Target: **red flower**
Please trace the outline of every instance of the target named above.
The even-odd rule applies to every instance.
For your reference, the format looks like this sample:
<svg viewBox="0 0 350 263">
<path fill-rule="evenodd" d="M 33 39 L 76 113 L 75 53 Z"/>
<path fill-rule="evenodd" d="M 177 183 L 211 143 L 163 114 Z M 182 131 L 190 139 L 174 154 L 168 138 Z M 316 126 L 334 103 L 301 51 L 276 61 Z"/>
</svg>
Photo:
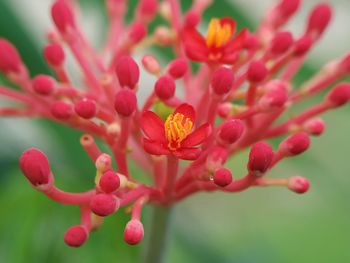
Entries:
<svg viewBox="0 0 350 263">
<path fill-rule="evenodd" d="M 195 119 L 195 112 L 192 106 L 188 104 L 182 104 L 178 107 L 177 107 L 173 114 L 169 115 L 165 123 L 154 113 L 150 111 L 143 113 L 141 120 L 141 127 L 147 138 L 143 138 L 143 144 L 145 151 L 153 155 L 165 155 L 172 154 L 181 159 L 188 160 L 196 160 L 201 152 L 201 149 L 196 147 L 202 143 L 211 134 L 211 125 L 207 123 L 204 124 L 194 131 L 192 133 L 193 126 Z"/>
<path fill-rule="evenodd" d="M 238 58 L 238 51 L 242 46 L 248 31 L 245 29 L 240 32 L 235 38 L 234 35 L 236 27 L 236 22 L 230 18 L 220 18 L 222 19 L 212 18 L 209 24 L 206 39 L 192 26 L 185 26 L 182 33 L 182 39 L 187 56 L 194 61 L 207 62 L 216 62 L 226 64 L 233 64 Z"/>
</svg>

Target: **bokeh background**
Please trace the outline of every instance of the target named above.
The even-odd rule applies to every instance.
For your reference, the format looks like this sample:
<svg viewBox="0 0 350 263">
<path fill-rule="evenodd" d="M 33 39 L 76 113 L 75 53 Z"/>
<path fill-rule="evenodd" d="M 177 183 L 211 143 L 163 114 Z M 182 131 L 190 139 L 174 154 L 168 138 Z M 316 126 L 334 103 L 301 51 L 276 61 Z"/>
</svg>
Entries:
<svg viewBox="0 0 350 263">
<path fill-rule="evenodd" d="M 273 263 L 350 262 L 350 174 L 349 170 L 350 142 L 350 106 L 325 114 L 327 129 L 322 137 L 312 139 L 312 148 L 300 157 L 288 159 L 274 169 L 270 176 L 285 177 L 298 174 L 306 176 L 311 180 L 311 189 L 306 195 L 297 195 L 285 189 L 275 188 L 255 188 L 240 194 L 215 193 L 195 195 L 175 207 L 171 239 L 166 262 L 212 262 Z M 122 211 L 108 218 L 100 231 L 90 234 L 90 240 L 80 249 L 71 249 L 63 243 L 63 234 L 67 228 L 80 220 L 78 208 L 63 206 L 52 201 L 32 189 L 20 172 L 17 164 L 20 153 L 28 147 L 38 147 L 47 153 L 56 176 L 57 185 L 67 190 L 81 191 L 93 186 L 94 167 L 78 144 L 80 133 L 52 122 L 36 119 L 0 119 L 0 262 L 8 263 L 27 262 L 136 262 L 142 254 L 142 246 L 131 247 L 124 244 L 121 236 L 128 217 Z M 0 0 L 0 36 L 10 39 L 18 48 L 33 75 L 40 73 L 51 73 L 41 57 L 41 48 L 45 42 L 45 31 L 52 26 L 49 16 L 50 0 Z M 349 50 L 350 43 L 349 24 L 350 0 L 328 0 L 334 7 L 335 16 L 329 29 L 294 82 L 296 86 L 317 71 L 324 62 L 340 56 Z M 231 16 L 236 18 L 239 25 L 254 29 L 258 24 L 264 12 L 275 0 L 216 0 L 203 19 L 204 27 L 211 17 Z M 106 27 L 106 18 L 102 0 L 81 0 L 84 30 L 96 46 L 101 42 Z M 302 32 L 308 11 L 317 0 L 304 1 L 300 12 L 287 27 L 296 34 Z M 233 174 L 239 177 L 244 175 L 247 151 L 229 161 Z M 152 81 L 143 76 L 142 88 L 152 85 Z M 169 60 L 168 53 L 155 50 L 164 61 Z M 147 218 L 151 209 L 146 208 L 144 214 L 147 236 Z M 130 1 L 130 10 L 135 6 L 135 0 Z M 189 0 L 183 0 L 183 6 L 189 6 Z M 290 109 L 290 115 L 296 114 L 297 109 Z M 272 141 L 276 147 L 279 141 Z"/>
</svg>

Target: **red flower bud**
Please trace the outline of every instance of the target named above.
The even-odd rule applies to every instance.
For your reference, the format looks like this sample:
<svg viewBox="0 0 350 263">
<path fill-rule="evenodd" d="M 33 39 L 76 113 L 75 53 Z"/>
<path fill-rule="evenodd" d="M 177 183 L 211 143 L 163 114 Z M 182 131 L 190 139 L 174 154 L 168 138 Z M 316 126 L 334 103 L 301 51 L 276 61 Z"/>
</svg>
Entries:
<svg viewBox="0 0 350 263">
<path fill-rule="evenodd" d="M 288 188 L 294 192 L 300 194 L 307 192 L 310 186 L 310 185 L 309 181 L 305 178 L 300 176 L 294 176 L 288 179 Z"/>
<path fill-rule="evenodd" d="M 262 61 L 258 60 L 254 61 L 252 61 L 249 66 L 247 72 L 247 79 L 251 82 L 255 82 L 255 83 L 263 81 L 266 78 L 268 71 L 265 65 Z"/>
<path fill-rule="evenodd" d="M 218 95 L 223 95 L 229 92 L 233 84 L 234 79 L 232 70 L 226 67 L 221 66 L 221 67 L 214 71 L 211 81 L 211 86 L 214 92 Z"/>
<path fill-rule="evenodd" d="M 341 61 L 340 60 L 339 67 L 340 71 L 346 73 L 346 74 L 350 74 L 350 53 L 348 53 L 348 55 L 347 53 Z"/>
<path fill-rule="evenodd" d="M 111 193 L 117 190 L 120 186 L 120 179 L 117 173 L 113 172 L 114 171 L 109 170 L 102 175 L 99 181 L 99 185 L 102 191 L 106 193 Z"/>
<path fill-rule="evenodd" d="M 259 42 L 258 37 L 251 33 L 248 33 L 243 42 L 243 47 L 244 49 L 253 50 L 257 49 L 259 46 Z"/>
<path fill-rule="evenodd" d="M 328 93 L 328 94 L 326 98 L 332 105 L 334 107 L 338 107 L 343 105 L 347 103 L 350 99 L 350 83 L 341 83 L 337 85 Z"/>
<path fill-rule="evenodd" d="M 88 232 L 85 227 L 84 227 L 80 225 L 77 225 L 70 227 L 66 232 L 64 236 L 64 241 L 68 246 L 75 247 L 79 247 L 84 244 L 88 237 Z"/>
<path fill-rule="evenodd" d="M 54 22 L 58 30 L 62 33 L 66 33 L 66 32 L 69 27 L 74 28 L 75 26 L 74 16 L 71 7 L 67 4 L 65 0 L 57 0 L 52 6 L 51 10 L 51 14 Z"/>
<path fill-rule="evenodd" d="M 185 75 L 188 69 L 188 64 L 186 60 L 187 59 L 179 58 L 174 60 L 168 65 L 168 71 L 169 75 L 176 79 L 181 78 Z"/>
<path fill-rule="evenodd" d="M 308 134 L 304 132 L 299 132 L 289 136 L 286 140 L 282 141 L 279 147 L 280 152 L 285 156 L 291 156 L 298 155 L 302 153 L 308 149 L 310 145 L 310 139 Z"/>
<path fill-rule="evenodd" d="M 115 197 L 112 195 L 101 193 L 96 195 L 91 199 L 90 205 L 92 212 L 96 214 L 97 215 L 104 217 L 109 215 L 115 212 L 119 207 L 119 200 Z"/>
<path fill-rule="evenodd" d="M 73 109 L 72 105 L 66 102 L 58 100 L 58 101 L 53 102 L 51 106 L 51 114 L 56 118 L 61 120 L 65 120 L 69 119 L 72 115 L 73 113 Z"/>
<path fill-rule="evenodd" d="M 132 218 L 127 224 L 124 231 L 124 240 L 127 244 L 131 245 L 135 245 L 141 242 L 144 236 L 144 230 L 143 225 L 139 220 L 133 219 Z"/>
<path fill-rule="evenodd" d="M 51 174 L 49 162 L 45 154 L 38 150 L 39 149 L 31 148 L 23 152 L 19 160 L 19 164 L 22 172 L 34 187 L 35 186 L 45 185 L 49 183 Z"/>
<path fill-rule="evenodd" d="M 311 47 L 313 43 L 311 38 L 310 37 L 306 35 L 297 40 L 294 44 L 294 49 L 293 51 L 295 56 L 302 56 L 306 54 L 304 53 L 307 53 Z"/>
<path fill-rule="evenodd" d="M 119 82 L 122 87 L 126 86 L 132 89 L 135 87 L 139 80 L 139 74 L 140 74 L 138 65 L 136 63 L 130 56 L 124 56 L 119 59 L 119 60 L 116 66 L 116 72 Z"/>
<path fill-rule="evenodd" d="M 273 55 L 280 55 L 284 53 L 292 46 L 293 42 L 293 37 L 291 33 L 286 31 L 284 32 L 278 32 L 274 37 L 271 42 L 271 51 Z"/>
<path fill-rule="evenodd" d="M 35 92 L 41 95 L 48 95 L 52 94 L 55 88 L 55 80 L 51 77 L 47 75 L 37 75 L 32 81 L 32 86 Z"/>
<path fill-rule="evenodd" d="M 158 5 L 157 0 L 140 0 L 139 3 L 138 9 L 141 15 L 144 16 L 147 20 L 151 20 L 156 14 L 158 9 Z"/>
<path fill-rule="evenodd" d="M 136 22 L 132 24 L 130 28 L 129 35 L 130 40 L 134 43 L 138 43 L 145 37 L 147 33 L 147 29 L 145 25 L 142 23 Z"/>
<path fill-rule="evenodd" d="M 45 58 L 50 65 L 57 67 L 62 65 L 65 59 L 65 54 L 63 49 L 61 46 L 61 45 L 54 43 L 56 44 L 49 44 L 46 46 L 45 47 L 43 52 Z"/>
<path fill-rule="evenodd" d="M 306 34 L 311 35 L 315 34 L 318 36 L 317 37 L 322 34 L 328 25 L 331 19 L 332 15 L 332 10 L 330 5 L 323 3 L 315 6 L 311 13 L 310 13 L 307 27 Z"/>
<path fill-rule="evenodd" d="M 269 82 L 266 87 L 267 91 L 265 95 L 260 98 L 259 102 L 259 106 L 260 106 L 262 110 L 267 111 L 276 109 L 280 108 L 284 106 L 288 98 L 288 94 L 286 84 L 281 81 L 276 80 Z"/>
<path fill-rule="evenodd" d="M 137 107 L 137 99 L 135 94 L 132 90 L 125 89 L 118 92 L 115 97 L 115 102 L 114 106 L 116 111 L 121 115 L 125 117 L 128 117 L 133 114 Z"/>
<path fill-rule="evenodd" d="M 14 46 L 8 41 L 6 39 L 0 38 L 0 69 L 3 73 L 16 72 L 18 73 L 20 71 L 20 67 L 22 63 L 20 56 L 18 52 Z"/>
<path fill-rule="evenodd" d="M 244 129 L 244 125 L 242 121 L 237 119 L 233 119 L 235 120 L 231 120 L 224 122 L 219 132 L 219 136 L 220 138 L 224 143 L 231 144 L 235 143 L 241 136 L 243 133 Z"/>
<path fill-rule="evenodd" d="M 75 103 L 75 112 L 81 117 L 85 119 L 89 119 L 94 117 L 96 113 L 96 103 L 94 100 L 86 98 L 84 98 Z"/>
<path fill-rule="evenodd" d="M 226 118 L 230 116 L 232 113 L 233 107 L 231 103 L 229 102 L 224 102 L 226 103 L 221 103 L 218 107 L 217 112 L 218 110 L 218 115 L 222 118 Z"/>
<path fill-rule="evenodd" d="M 318 136 L 322 134 L 323 133 L 325 128 L 325 124 L 323 120 L 316 118 L 318 119 L 313 119 L 306 122 L 304 126 L 305 130 L 309 133 L 315 136 Z"/>
<path fill-rule="evenodd" d="M 221 187 L 224 187 L 228 185 L 232 182 L 232 176 L 231 171 L 225 168 L 218 168 L 214 173 L 213 179 L 215 184 Z"/>
<path fill-rule="evenodd" d="M 270 145 L 264 142 L 257 142 L 252 146 L 249 154 L 249 158 L 247 166 L 248 170 L 252 175 L 257 176 L 261 176 L 267 171 L 271 164 L 274 156 L 274 154 L 273 150 Z"/>
<path fill-rule="evenodd" d="M 282 0 L 278 5 L 277 7 L 281 14 L 281 16 L 288 17 L 294 14 L 298 9 L 300 5 L 300 0 Z"/>
<path fill-rule="evenodd" d="M 146 71 L 150 73 L 151 74 L 156 75 L 160 73 L 160 66 L 158 61 L 154 56 L 150 55 L 145 55 L 142 59 L 142 64 Z"/>
<path fill-rule="evenodd" d="M 200 16 L 195 12 L 191 11 L 187 13 L 184 19 L 184 23 L 185 27 L 190 27 L 194 28 L 195 27 L 199 24 L 200 20 Z"/>
<path fill-rule="evenodd" d="M 176 87 L 173 78 L 170 77 L 166 75 L 161 77 L 156 81 L 155 86 L 155 92 L 158 97 L 163 100 L 167 100 L 173 97 L 174 96 Z"/>
</svg>

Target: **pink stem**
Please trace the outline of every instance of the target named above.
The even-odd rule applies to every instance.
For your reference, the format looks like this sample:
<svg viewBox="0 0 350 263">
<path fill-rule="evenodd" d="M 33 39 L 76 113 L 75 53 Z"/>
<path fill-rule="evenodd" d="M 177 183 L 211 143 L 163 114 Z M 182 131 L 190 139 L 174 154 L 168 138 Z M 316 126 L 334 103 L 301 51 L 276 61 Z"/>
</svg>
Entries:
<svg viewBox="0 0 350 263">
<path fill-rule="evenodd" d="M 49 189 L 44 191 L 43 193 L 47 196 L 53 200 L 63 204 L 77 205 L 81 205 L 89 203 L 91 199 L 95 194 L 96 192 L 95 190 L 91 190 L 86 192 L 80 193 L 73 193 L 65 192 L 57 188 L 53 185 Z"/>
</svg>

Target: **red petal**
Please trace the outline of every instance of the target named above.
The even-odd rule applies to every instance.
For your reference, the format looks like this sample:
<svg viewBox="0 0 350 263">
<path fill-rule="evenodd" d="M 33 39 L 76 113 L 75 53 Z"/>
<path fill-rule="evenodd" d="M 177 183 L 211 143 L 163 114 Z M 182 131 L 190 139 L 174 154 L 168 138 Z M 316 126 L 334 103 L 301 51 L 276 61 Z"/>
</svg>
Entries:
<svg viewBox="0 0 350 263">
<path fill-rule="evenodd" d="M 153 141 L 143 138 L 142 143 L 144 148 L 147 153 L 154 155 L 165 155 L 170 154 L 170 152 L 166 146 L 165 145 L 165 144 L 159 142 Z"/>
<path fill-rule="evenodd" d="M 224 50 L 224 54 L 227 55 L 231 53 L 235 52 L 242 47 L 245 39 L 248 34 L 248 30 L 246 29 L 244 29 L 238 33 L 236 37 L 231 40 L 227 45 Z"/>
<path fill-rule="evenodd" d="M 164 142 L 166 141 L 165 136 L 164 124 L 162 120 L 153 112 L 149 111 L 142 113 L 141 122 L 141 128 L 145 134 L 148 138 L 154 141 L 159 141 Z"/>
<path fill-rule="evenodd" d="M 186 118 L 190 118 L 193 124 L 195 120 L 195 112 L 194 108 L 190 105 L 186 103 L 182 103 L 184 104 L 179 105 L 175 110 L 174 114 L 178 113 L 183 114 Z"/>
<path fill-rule="evenodd" d="M 188 27 L 183 30 L 181 35 L 183 44 L 185 48 L 185 51 L 188 57 L 194 60 L 198 61 L 202 61 L 207 59 L 208 55 L 208 49 L 206 45 L 205 39 L 203 37 L 196 29 L 191 27 Z"/>
<path fill-rule="evenodd" d="M 191 147 L 196 146 L 202 143 L 210 134 L 212 130 L 212 128 L 210 124 L 207 123 L 202 125 L 197 129 L 186 137 L 184 141 L 183 140 L 181 146 L 184 147 Z"/>
<path fill-rule="evenodd" d="M 234 34 L 236 27 L 236 21 L 230 17 L 224 17 L 220 19 L 220 23 L 222 27 L 223 26 L 227 24 L 230 26 L 232 31 L 231 30 L 232 34 Z"/>
<path fill-rule="evenodd" d="M 199 148 L 182 148 L 173 152 L 174 155 L 180 159 L 187 160 L 195 160 L 199 157 L 201 153 L 201 149 Z"/>
</svg>

